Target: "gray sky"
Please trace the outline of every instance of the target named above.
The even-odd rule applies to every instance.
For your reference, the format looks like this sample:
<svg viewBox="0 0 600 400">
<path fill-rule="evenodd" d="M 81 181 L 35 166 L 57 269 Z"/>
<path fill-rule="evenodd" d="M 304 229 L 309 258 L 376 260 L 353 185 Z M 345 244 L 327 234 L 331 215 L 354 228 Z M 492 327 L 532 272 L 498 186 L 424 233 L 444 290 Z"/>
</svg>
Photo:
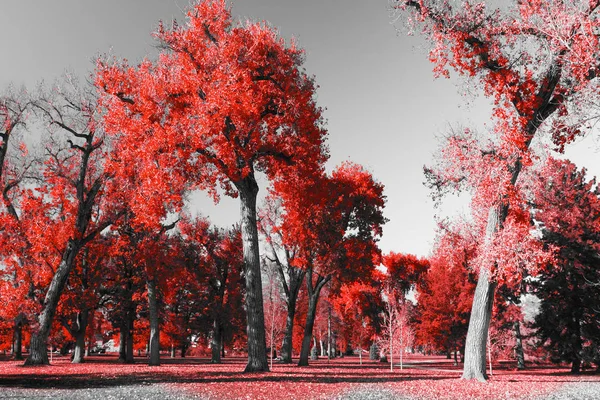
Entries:
<svg viewBox="0 0 600 400">
<path fill-rule="evenodd" d="M 331 156 L 330 169 L 346 159 L 365 165 L 386 188 L 387 201 L 386 214 L 390 221 L 385 227 L 381 246 L 383 250 L 428 255 L 434 236 L 434 208 L 423 182 L 422 166 L 430 162 L 437 145 L 436 136 L 447 130 L 448 124 L 482 127 L 489 118 L 489 108 L 484 100 L 460 95 L 461 87 L 451 80 L 434 79 L 422 39 L 398 34 L 389 17 L 386 0 L 233 0 L 233 14 L 238 18 L 269 21 L 287 39 L 295 37 L 307 53 L 306 70 L 315 76 L 320 87 L 317 94 L 319 105 L 326 108 Z M 183 19 L 181 10 L 187 7 L 188 0 L 0 0 L 0 36 L 2 40 L 2 61 L 0 65 L 0 87 L 10 83 L 32 85 L 41 79 L 52 81 L 67 68 L 82 76 L 87 76 L 93 67 L 92 59 L 98 54 L 110 52 L 135 63 L 151 51 L 154 43 L 150 35 L 159 20 Z M 229 225 L 239 220 L 238 201 L 225 198 L 216 207 L 200 193 L 190 197 L 194 207 L 220 225 Z M 593 174 L 600 175 L 599 140 L 597 136 L 588 138 L 569 149 L 568 156 L 579 165 L 588 167 Z"/>
</svg>

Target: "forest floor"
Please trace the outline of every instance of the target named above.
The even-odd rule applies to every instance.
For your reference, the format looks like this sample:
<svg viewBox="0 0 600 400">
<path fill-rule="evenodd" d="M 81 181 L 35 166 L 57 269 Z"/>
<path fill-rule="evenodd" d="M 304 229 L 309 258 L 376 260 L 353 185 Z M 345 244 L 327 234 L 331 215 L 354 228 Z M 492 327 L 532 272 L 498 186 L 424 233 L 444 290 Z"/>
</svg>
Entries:
<svg viewBox="0 0 600 400">
<path fill-rule="evenodd" d="M 163 357 L 161 367 L 150 367 L 144 364 L 145 359 L 140 358 L 132 365 L 118 364 L 114 355 L 96 355 L 88 358 L 87 363 L 76 365 L 70 364 L 68 357 L 54 357 L 52 366 L 38 367 L 22 367 L 22 362 L 0 361 L 0 398 L 35 399 L 154 399 L 158 400 L 187 399 L 406 399 L 600 399 L 600 375 L 591 373 L 571 375 L 566 368 L 547 366 L 529 366 L 525 371 L 515 371 L 512 363 L 501 363 L 493 366 L 493 375 L 487 383 L 460 380 L 460 368 L 444 357 L 413 355 L 406 357 L 402 371 L 395 361 L 394 371 L 390 371 L 389 365 L 365 359 L 360 366 L 358 357 L 345 357 L 332 360 L 322 359 L 312 361 L 310 367 L 300 367 L 275 363 L 271 372 L 262 374 L 244 374 L 245 360 L 241 358 L 226 358 L 223 364 L 210 364 L 208 359 Z"/>
</svg>

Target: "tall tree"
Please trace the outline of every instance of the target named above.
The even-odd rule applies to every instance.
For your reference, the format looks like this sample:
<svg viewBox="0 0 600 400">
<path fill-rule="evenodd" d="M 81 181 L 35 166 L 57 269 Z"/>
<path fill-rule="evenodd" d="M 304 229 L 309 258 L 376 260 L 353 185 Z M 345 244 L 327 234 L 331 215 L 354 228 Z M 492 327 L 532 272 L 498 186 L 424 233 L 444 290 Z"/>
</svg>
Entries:
<svg viewBox="0 0 600 400">
<path fill-rule="evenodd" d="M 143 189 L 138 192 L 140 197 L 160 193 L 161 203 L 149 207 L 145 201 L 135 205 L 144 211 L 135 213 L 140 219 L 161 218 L 165 213 L 165 202 L 181 207 L 181 194 L 190 187 L 208 188 L 216 197 L 216 186 L 223 188 L 226 194 L 240 198 L 241 224 L 244 251 L 248 345 L 247 372 L 268 370 L 266 351 L 258 236 L 256 221 L 257 171 L 263 171 L 269 178 L 277 180 L 290 168 L 312 170 L 318 169 L 326 157 L 320 111 L 314 103 L 314 82 L 302 70 L 303 52 L 293 44 L 287 47 L 272 28 L 259 23 L 234 24 L 224 0 L 197 1 L 187 13 L 187 23 L 182 26 L 174 24 L 170 30 L 161 24 L 155 35 L 163 50 L 157 61 L 144 60 L 138 67 L 130 67 L 124 62 L 111 64 L 100 60 L 97 67 L 96 84 L 103 94 L 103 104 L 107 110 L 105 121 L 110 132 L 118 137 L 123 159 L 144 163 Z M 126 168 L 121 165 L 114 167 L 124 173 Z"/>
<path fill-rule="evenodd" d="M 104 208 L 105 203 L 102 191 L 108 178 L 101 163 L 106 155 L 108 144 L 104 140 L 103 130 L 98 118 L 95 95 L 67 77 L 63 82 L 51 90 L 42 91 L 39 97 L 33 101 L 32 109 L 48 127 L 49 137 L 45 147 L 47 157 L 43 166 L 44 186 L 37 188 L 37 192 L 27 191 L 20 203 L 20 223 L 27 236 L 30 257 L 50 268 L 41 270 L 32 266 L 31 273 L 43 272 L 45 276 L 38 275 L 36 280 L 43 285 L 43 302 L 35 323 L 31 339 L 30 353 L 25 365 L 48 364 L 47 341 L 59 301 L 67 280 L 81 250 L 103 230 L 111 224 L 118 215 L 115 209 Z"/>
<path fill-rule="evenodd" d="M 587 114 L 597 92 L 598 60 L 600 56 L 598 14 L 600 2 L 596 0 L 568 2 L 562 0 L 542 1 L 513 1 L 496 10 L 488 10 L 484 2 L 467 1 L 459 4 L 436 0 L 395 0 L 392 7 L 412 14 L 412 20 L 419 22 L 433 44 L 430 56 L 436 76 L 449 76 L 450 68 L 476 83 L 494 103 L 494 129 L 499 139 L 499 153 L 505 162 L 504 166 L 496 170 L 494 180 L 482 183 L 480 205 L 487 204 L 483 247 L 490 246 L 506 227 L 510 209 L 516 203 L 514 187 L 523 168 L 531 163 L 530 145 L 539 132 L 549 132 L 559 151 L 578 135 L 588 131 L 594 121 Z M 500 262 L 493 254 L 484 251 L 486 260 L 479 266 L 479 276 L 473 303 L 467 339 L 463 378 L 485 380 L 485 350 L 494 294 L 497 284 L 495 276 Z"/>
</svg>

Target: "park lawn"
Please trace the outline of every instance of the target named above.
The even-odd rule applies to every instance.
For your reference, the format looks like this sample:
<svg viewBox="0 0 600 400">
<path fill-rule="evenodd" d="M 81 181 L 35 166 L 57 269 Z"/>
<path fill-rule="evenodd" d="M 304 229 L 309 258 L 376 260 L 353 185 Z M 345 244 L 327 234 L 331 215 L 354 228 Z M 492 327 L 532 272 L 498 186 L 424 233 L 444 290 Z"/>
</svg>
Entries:
<svg viewBox="0 0 600 400">
<path fill-rule="evenodd" d="M 362 367 L 357 357 L 346 357 L 333 360 L 322 359 L 312 362 L 311 366 L 300 368 L 293 365 L 275 364 L 271 372 L 262 374 L 244 374 L 245 359 L 239 358 L 225 359 L 223 364 L 210 364 L 208 359 L 190 358 L 164 358 L 161 367 L 150 367 L 142 363 L 143 359 L 132 365 L 117 364 L 115 355 L 91 356 L 85 364 L 72 365 L 66 357 L 55 358 L 52 366 L 22 368 L 22 362 L 0 361 L 0 387 L 24 391 L 34 389 L 40 394 L 53 394 L 60 398 L 68 398 L 66 394 L 78 389 L 97 390 L 98 398 L 106 388 L 148 387 L 169 393 L 175 398 L 232 399 L 311 399 L 362 398 L 361 394 L 383 393 L 389 398 L 400 397 L 419 399 L 542 399 L 564 390 L 565 385 L 579 382 L 597 385 L 600 393 L 600 375 L 589 374 L 571 375 L 566 368 L 547 366 L 530 367 L 524 371 L 515 371 L 512 364 L 494 365 L 494 376 L 486 383 L 460 380 L 460 370 L 444 357 L 408 356 L 403 371 L 397 365 L 392 373 L 389 369 L 389 365 L 364 359 Z"/>
</svg>

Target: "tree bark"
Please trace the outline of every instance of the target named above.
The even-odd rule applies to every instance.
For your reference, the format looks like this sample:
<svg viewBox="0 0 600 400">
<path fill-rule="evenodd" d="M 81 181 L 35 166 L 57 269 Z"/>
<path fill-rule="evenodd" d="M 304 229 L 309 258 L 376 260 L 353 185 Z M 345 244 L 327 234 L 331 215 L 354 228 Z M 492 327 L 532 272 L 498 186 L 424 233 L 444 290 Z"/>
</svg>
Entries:
<svg viewBox="0 0 600 400">
<path fill-rule="evenodd" d="M 317 305 L 320 293 L 321 290 L 331 277 L 330 275 L 325 278 L 319 275 L 318 276 L 315 287 L 313 287 L 312 277 L 313 275 L 312 267 L 309 267 L 307 271 L 307 285 L 309 300 L 309 304 L 306 321 L 302 346 L 298 366 L 308 366 L 308 360 L 309 356 L 313 330 L 316 313 Z"/>
<path fill-rule="evenodd" d="M 287 309 L 286 326 L 281 349 L 281 363 L 292 363 L 292 348 L 294 320 L 295 316 L 298 294 L 305 275 L 305 271 L 289 266 L 288 265 L 289 285 L 288 290 L 286 290 L 286 303 Z M 280 273 L 282 276 L 282 282 L 285 290 L 285 278 L 280 265 L 279 267 Z"/>
<path fill-rule="evenodd" d="M 52 323 L 61 294 L 74 264 L 77 255 L 80 249 L 80 245 L 71 239 L 68 242 L 61 261 L 51 282 L 45 297 L 42 310 L 38 318 L 38 329 L 32 334 L 30 344 L 30 352 L 29 356 L 25 362 L 25 366 L 34 365 L 48 365 L 47 344 Z"/>
<path fill-rule="evenodd" d="M 244 372 L 264 372 L 269 370 L 267 358 L 265 325 L 259 252 L 256 207 L 257 194 L 259 189 L 254 177 L 251 172 L 247 177 L 239 181 L 235 182 L 240 198 L 241 226 L 242 233 L 246 291 L 247 334 L 248 348 L 248 362 Z"/>
<path fill-rule="evenodd" d="M 521 370 L 525 369 L 525 360 L 523 348 L 522 343 L 522 338 L 520 330 L 520 324 L 517 320 L 514 324 L 514 328 L 516 343 L 515 349 L 517 362 L 517 370 Z"/>
<path fill-rule="evenodd" d="M 309 301 L 309 305 L 307 314 L 302 346 L 298 366 L 307 366 L 310 364 L 308 362 L 310 351 L 311 353 L 312 334 L 316 312 L 316 308 L 318 296 L 318 292 L 316 295 L 310 296 Z"/>
<path fill-rule="evenodd" d="M 221 330 L 219 320 L 218 318 L 215 318 L 213 322 L 213 331 L 211 341 L 211 363 L 221 364 Z"/>
<path fill-rule="evenodd" d="M 125 325 L 123 321 L 121 324 L 119 336 L 119 353 L 118 362 L 120 362 L 124 363 L 126 359 L 127 333 L 126 335 Z"/>
<path fill-rule="evenodd" d="M 149 366 L 160 366 L 160 341 L 159 337 L 160 333 L 159 322 L 156 282 L 155 277 L 147 279 L 147 285 L 149 308 L 150 337 L 149 344 Z"/>
<path fill-rule="evenodd" d="M 468 330 L 465 347 L 464 366 L 462 379 L 476 379 L 480 381 L 487 381 L 486 366 L 486 352 L 487 340 L 489 329 L 496 286 L 496 282 L 492 281 L 490 269 L 492 265 L 482 265 L 479 271 L 479 275 L 474 296 Z M 485 245 L 493 240 L 495 234 L 501 229 L 508 212 L 508 204 L 500 202 L 500 204 L 489 209 L 486 232 Z M 512 176 L 514 185 L 520 171 L 520 162 L 517 162 Z"/>
<path fill-rule="evenodd" d="M 23 314 L 19 314 L 19 315 L 15 320 L 14 332 L 13 345 L 13 356 L 14 360 L 23 360 L 22 351 L 22 336 L 23 318 L 24 318 Z"/>
<path fill-rule="evenodd" d="M 77 330 L 74 332 L 76 341 L 75 346 L 73 353 L 72 363 L 84 363 L 85 345 L 85 339 L 86 331 L 88 323 L 88 319 L 89 311 L 86 309 L 77 314 Z"/>
</svg>

